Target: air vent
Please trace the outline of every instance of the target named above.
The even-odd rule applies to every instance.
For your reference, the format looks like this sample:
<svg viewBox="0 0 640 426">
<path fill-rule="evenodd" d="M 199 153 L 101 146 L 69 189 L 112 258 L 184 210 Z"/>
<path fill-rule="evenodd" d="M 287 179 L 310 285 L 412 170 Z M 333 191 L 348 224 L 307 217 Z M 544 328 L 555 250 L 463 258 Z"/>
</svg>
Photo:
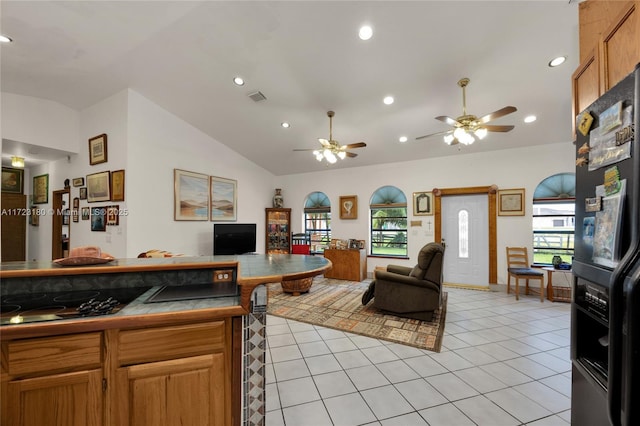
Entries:
<svg viewBox="0 0 640 426">
<path fill-rule="evenodd" d="M 249 93 L 249 95 L 248 95 L 253 101 L 257 102 L 261 101 L 266 100 L 266 98 L 260 91 L 256 91 L 256 92 Z"/>
</svg>

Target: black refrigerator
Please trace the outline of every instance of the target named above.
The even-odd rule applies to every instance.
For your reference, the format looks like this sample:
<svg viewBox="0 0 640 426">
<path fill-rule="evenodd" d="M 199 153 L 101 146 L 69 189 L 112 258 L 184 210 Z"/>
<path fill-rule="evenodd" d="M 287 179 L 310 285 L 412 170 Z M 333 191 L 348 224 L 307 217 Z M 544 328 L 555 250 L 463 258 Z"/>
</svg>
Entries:
<svg viewBox="0 0 640 426">
<path fill-rule="evenodd" d="M 572 425 L 640 425 L 640 293 L 639 282 L 640 272 L 640 147 L 633 125 L 639 121 L 640 69 L 640 63 L 635 70 L 577 116 L 576 165 L 575 257 L 573 264 L 573 291 L 571 327 L 572 390 L 571 421 Z"/>
</svg>

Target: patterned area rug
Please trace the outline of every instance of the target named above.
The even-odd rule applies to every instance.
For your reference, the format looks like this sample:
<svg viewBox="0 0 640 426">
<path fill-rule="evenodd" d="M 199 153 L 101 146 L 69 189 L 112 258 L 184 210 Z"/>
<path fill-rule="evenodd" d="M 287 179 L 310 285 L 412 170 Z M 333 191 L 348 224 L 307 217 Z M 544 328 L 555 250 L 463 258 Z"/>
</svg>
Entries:
<svg viewBox="0 0 640 426">
<path fill-rule="evenodd" d="M 443 302 L 441 308 L 435 312 L 433 320 L 430 322 L 398 317 L 372 307 L 373 301 L 364 307 L 361 302 L 362 293 L 368 288 L 370 280 L 363 282 L 355 282 L 315 277 L 309 292 L 296 296 L 283 292 L 279 283 L 268 285 L 268 313 L 272 315 L 312 324 L 412 346 L 436 352 L 440 352 L 445 325 L 447 298 L 447 293 L 443 292 Z"/>
</svg>

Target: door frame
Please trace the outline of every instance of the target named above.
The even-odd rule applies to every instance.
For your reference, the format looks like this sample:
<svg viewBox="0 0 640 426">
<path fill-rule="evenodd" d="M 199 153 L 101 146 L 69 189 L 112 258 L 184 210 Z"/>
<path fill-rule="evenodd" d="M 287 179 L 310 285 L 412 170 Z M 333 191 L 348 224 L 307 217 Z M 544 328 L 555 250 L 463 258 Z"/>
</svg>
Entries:
<svg viewBox="0 0 640 426">
<path fill-rule="evenodd" d="M 52 261 L 63 257 L 62 242 L 62 225 L 63 227 L 62 211 L 65 207 L 63 204 L 63 195 L 69 194 L 69 203 L 70 201 L 70 189 L 57 190 L 52 192 L 52 205 L 53 209 L 52 222 Z M 68 237 L 70 245 L 71 222 L 69 222 L 69 234 Z M 66 206 L 66 208 L 71 209 L 71 206 Z"/>
<path fill-rule="evenodd" d="M 446 196 L 487 194 L 488 200 L 488 231 L 489 275 L 488 280 L 489 284 L 497 284 L 497 185 L 484 186 L 457 188 L 434 188 L 432 192 L 434 197 L 434 241 L 439 243 L 442 239 L 442 232 L 441 228 L 442 224 L 441 197 Z"/>
</svg>

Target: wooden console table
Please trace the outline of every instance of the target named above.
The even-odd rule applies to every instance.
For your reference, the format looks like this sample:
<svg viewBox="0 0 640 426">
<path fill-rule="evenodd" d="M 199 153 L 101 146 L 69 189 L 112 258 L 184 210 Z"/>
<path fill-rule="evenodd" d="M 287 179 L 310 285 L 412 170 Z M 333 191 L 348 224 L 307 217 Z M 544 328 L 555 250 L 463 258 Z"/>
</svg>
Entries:
<svg viewBox="0 0 640 426">
<path fill-rule="evenodd" d="M 325 249 L 324 253 L 324 257 L 328 259 L 332 262 L 332 267 L 323 274 L 327 278 L 331 278 L 355 281 L 361 281 L 365 279 L 367 272 L 367 266 L 366 249 Z"/>
</svg>

